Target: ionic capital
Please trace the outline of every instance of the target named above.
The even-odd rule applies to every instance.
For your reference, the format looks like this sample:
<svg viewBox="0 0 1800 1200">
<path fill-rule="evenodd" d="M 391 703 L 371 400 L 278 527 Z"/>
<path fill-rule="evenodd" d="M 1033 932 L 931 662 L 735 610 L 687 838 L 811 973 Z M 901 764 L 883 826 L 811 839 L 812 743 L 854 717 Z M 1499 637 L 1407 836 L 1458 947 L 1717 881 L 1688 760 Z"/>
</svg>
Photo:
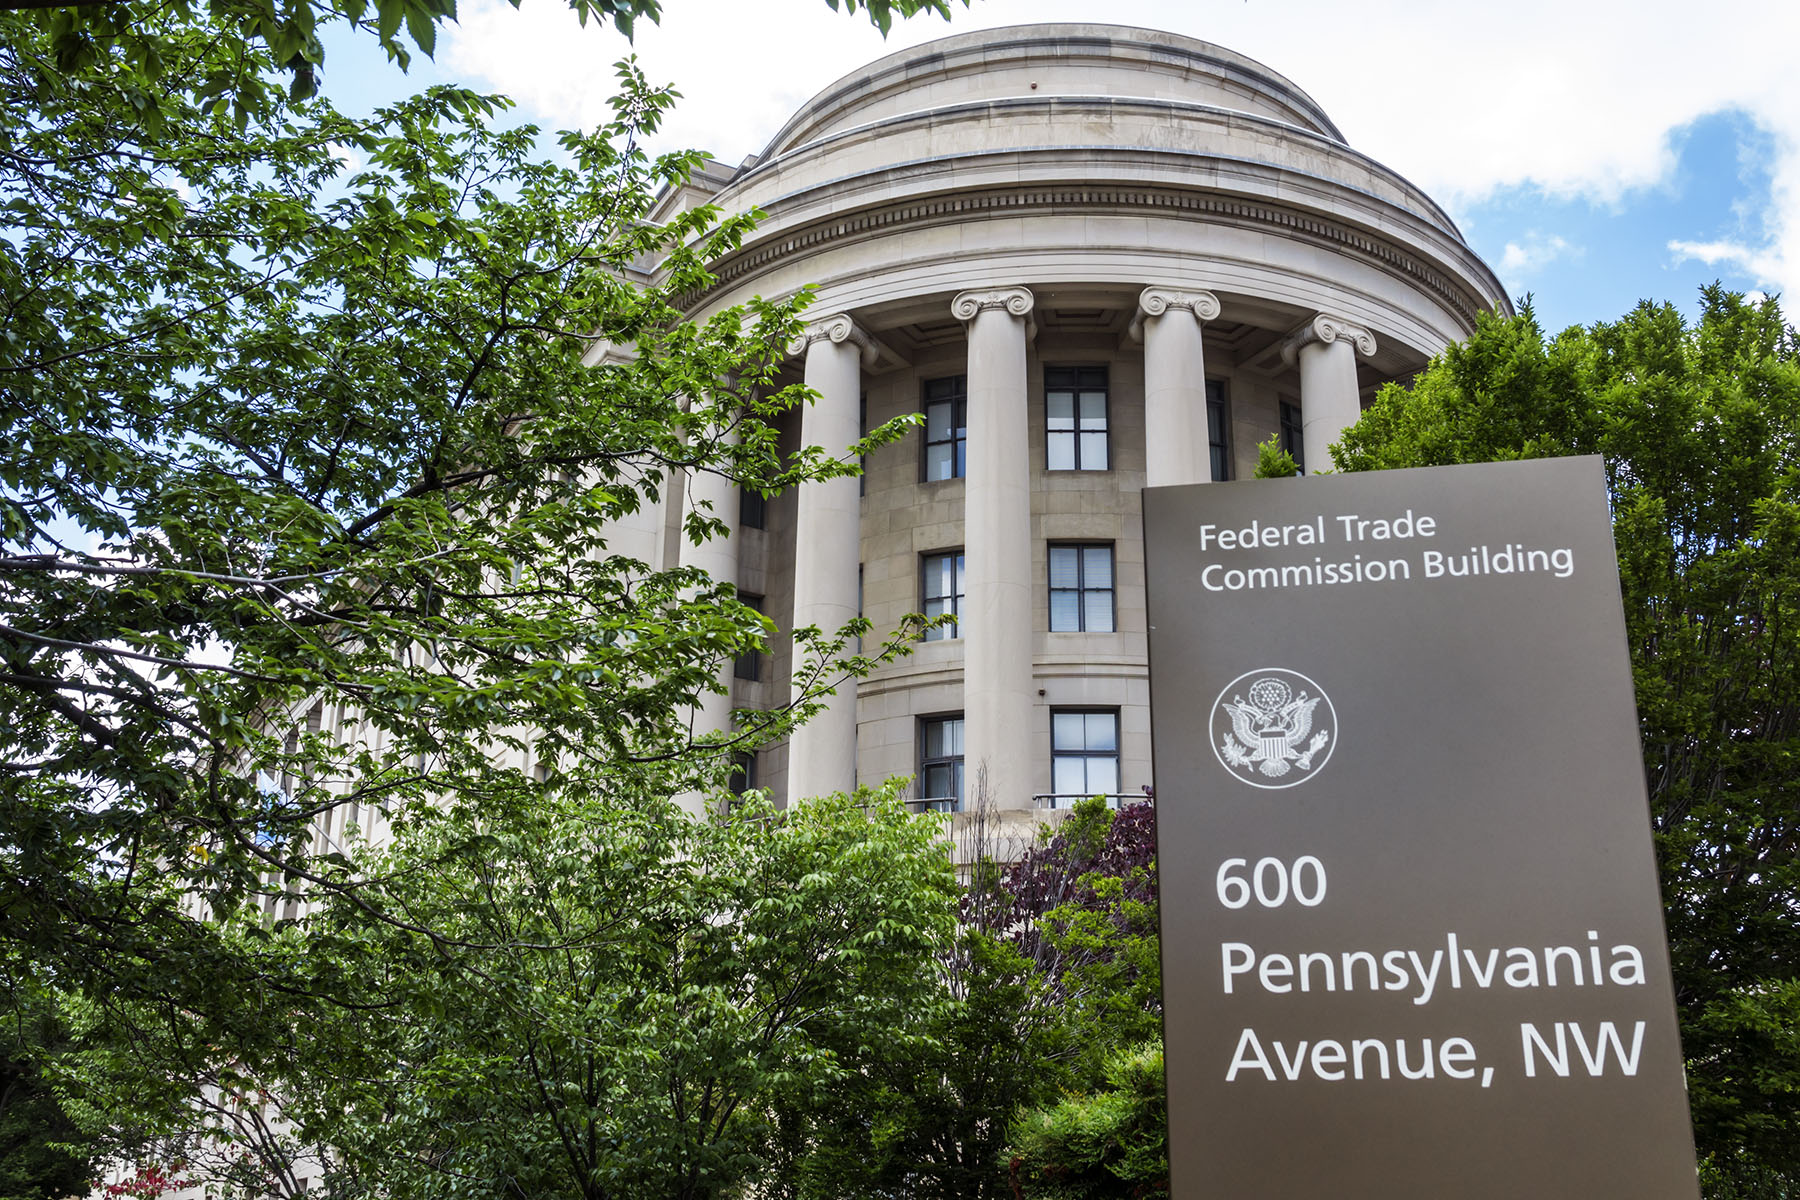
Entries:
<svg viewBox="0 0 1800 1200">
<path fill-rule="evenodd" d="M 1146 320 L 1172 311 L 1189 313 L 1198 323 L 1217 319 L 1222 309 L 1216 295 L 1206 290 L 1185 290 L 1153 286 L 1145 288 L 1139 295 L 1137 311 L 1128 328 L 1128 334 L 1134 342 L 1142 342 Z"/>
<path fill-rule="evenodd" d="M 1286 365 L 1293 366 L 1296 362 L 1300 349 L 1310 343 L 1331 344 L 1340 340 L 1346 342 L 1365 358 L 1376 353 L 1376 342 L 1372 332 L 1334 316 L 1321 313 L 1286 337 L 1281 346 L 1281 356 Z"/>
<path fill-rule="evenodd" d="M 829 342 L 833 344 L 852 343 L 858 350 L 863 367 L 873 367 L 879 354 L 876 341 L 847 314 L 838 313 L 807 324 L 802 333 L 789 344 L 789 354 L 802 355 L 816 342 Z"/>
<path fill-rule="evenodd" d="M 951 306 L 953 315 L 960 321 L 972 321 L 980 312 L 993 309 L 1003 309 L 1011 315 L 1023 318 L 1031 313 L 1035 303 L 1033 294 L 1023 286 L 997 289 L 963 291 L 954 297 Z"/>
</svg>

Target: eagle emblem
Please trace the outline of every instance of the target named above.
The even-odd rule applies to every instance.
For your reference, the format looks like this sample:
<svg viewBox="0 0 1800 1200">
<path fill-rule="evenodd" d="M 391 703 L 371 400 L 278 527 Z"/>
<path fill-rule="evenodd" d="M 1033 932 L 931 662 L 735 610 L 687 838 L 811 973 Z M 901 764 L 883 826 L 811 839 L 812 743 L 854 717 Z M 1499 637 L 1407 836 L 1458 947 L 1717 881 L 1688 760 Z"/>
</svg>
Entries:
<svg viewBox="0 0 1800 1200">
<path fill-rule="evenodd" d="M 1332 751 L 1336 716 L 1322 689 L 1304 676 L 1283 669 L 1266 668 L 1240 676 L 1222 692 L 1214 708 L 1213 729 L 1217 757 L 1234 776 L 1257 787 L 1275 788 L 1291 786 L 1314 774 Z"/>
</svg>

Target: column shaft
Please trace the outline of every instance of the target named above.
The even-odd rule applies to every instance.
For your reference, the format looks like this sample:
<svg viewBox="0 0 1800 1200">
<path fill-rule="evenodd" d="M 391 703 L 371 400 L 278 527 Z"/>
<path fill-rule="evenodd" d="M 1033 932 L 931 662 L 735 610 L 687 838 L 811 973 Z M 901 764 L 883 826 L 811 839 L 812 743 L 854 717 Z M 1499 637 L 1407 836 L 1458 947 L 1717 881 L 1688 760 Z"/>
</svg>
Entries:
<svg viewBox="0 0 1800 1200">
<path fill-rule="evenodd" d="M 1329 446 L 1360 418 L 1360 397 L 1356 369 L 1356 355 L 1371 356 L 1376 352 L 1375 337 L 1367 330 L 1322 313 L 1289 336 L 1282 348 L 1283 360 L 1299 368 L 1301 391 L 1303 453 L 1309 474 L 1331 469 Z"/>
<path fill-rule="evenodd" d="M 680 565 L 705 571 L 715 582 L 736 586 L 739 580 L 739 540 L 736 534 L 738 507 L 737 487 L 731 480 L 713 472 L 689 472 L 686 481 L 685 492 L 689 507 L 725 521 L 730 528 L 726 534 L 695 545 L 683 536 L 680 545 Z M 695 735 L 729 732 L 732 727 L 730 690 L 733 664 L 728 661 L 721 665 L 719 679 L 726 689 L 725 694 L 707 694 L 701 697 L 695 711 L 692 728 Z"/>
<path fill-rule="evenodd" d="M 968 447 L 965 504 L 966 592 L 962 630 L 964 653 L 966 802 L 971 804 L 985 772 L 988 802 L 1001 809 L 1029 809 L 1035 774 L 1031 760 L 1033 693 L 1032 632 L 1033 590 L 1025 319 L 1033 299 L 1023 288 L 987 293 L 963 293 L 953 302 L 953 312 L 968 322 Z"/>
<path fill-rule="evenodd" d="M 1176 485 L 1211 481 L 1211 451 L 1206 398 L 1202 321 L 1218 317 L 1219 303 L 1211 293 L 1150 288 L 1141 293 L 1135 332 L 1141 331 L 1144 344 L 1146 471 L 1146 486 Z"/>
<path fill-rule="evenodd" d="M 1315 342 L 1302 347 L 1297 354 L 1301 388 L 1303 451 L 1308 470 L 1314 472 L 1331 469 L 1329 448 L 1360 415 L 1360 401 L 1357 386 L 1354 348 L 1346 341 L 1335 341 L 1330 343 Z"/>
<path fill-rule="evenodd" d="M 798 489 L 794 578 L 794 629 L 815 625 L 829 637 L 858 615 L 858 572 L 861 551 L 860 492 L 856 477 L 806 483 Z M 804 380 L 819 395 L 802 416 L 802 442 L 841 456 L 859 436 L 860 358 L 866 343 L 847 316 L 837 316 L 809 328 Z M 856 784 L 856 679 L 837 684 L 835 696 L 790 739 L 787 784 L 788 801 L 853 789 Z M 804 682 L 806 663 L 795 660 L 796 688 Z"/>
</svg>

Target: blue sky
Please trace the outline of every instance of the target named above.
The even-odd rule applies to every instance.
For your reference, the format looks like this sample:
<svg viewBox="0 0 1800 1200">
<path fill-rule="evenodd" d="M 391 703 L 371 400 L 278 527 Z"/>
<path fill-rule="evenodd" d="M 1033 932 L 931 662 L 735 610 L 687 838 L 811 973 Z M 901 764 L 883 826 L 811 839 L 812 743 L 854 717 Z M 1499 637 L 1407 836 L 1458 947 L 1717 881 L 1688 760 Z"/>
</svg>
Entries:
<svg viewBox="0 0 1800 1200">
<path fill-rule="evenodd" d="M 1791 60 L 1800 39 L 1800 5 L 1787 0 L 1713 0 L 1704 10 L 1666 1 L 1514 0 L 1503 8 L 1420 0 L 1112 0 L 1103 9 L 1069 0 L 977 0 L 948 26 L 933 17 L 898 24 L 885 43 L 863 18 L 832 13 L 822 0 L 668 0 L 661 26 L 641 27 L 634 46 L 606 28 L 579 28 L 560 0 L 462 0 L 460 23 L 441 32 L 436 62 L 419 62 L 403 81 L 364 46 L 333 45 L 325 87 L 345 107 L 406 87 L 450 79 L 515 97 L 522 117 L 552 128 L 589 125 L 603 118 L 615 60 L 634 49 L 653 80 L 673 82 L 686 97 L 665 131 L 665 147 L 694 145 L 730 162 L 760 150 L 794 108 L 838 77 L 887 52 L 960 30 L 1037 21 L 1094 20 L 1172 30 L 1227 45 L 1276 69 L 1321 102 L 1351 143 L 1419 184 L 1446 206 L 1513 296 L 1530 292 L 1546 329 L 1618 317 L 1642 298 L 1671 301 L 1692 312 L 1699 287 L 1716 279 L 1737 290 L 1800 294 L 1800 73 Z"/>
</svg>

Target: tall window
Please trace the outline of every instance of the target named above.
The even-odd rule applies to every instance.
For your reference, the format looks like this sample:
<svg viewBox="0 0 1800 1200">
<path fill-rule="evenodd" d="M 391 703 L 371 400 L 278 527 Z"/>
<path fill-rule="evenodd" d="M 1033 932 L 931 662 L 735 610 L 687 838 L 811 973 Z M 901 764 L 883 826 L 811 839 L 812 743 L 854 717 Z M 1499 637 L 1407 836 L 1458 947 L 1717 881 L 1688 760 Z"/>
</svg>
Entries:
<svg viewBox="0 0 1800 1200">
<path fill-rule="evenodd" d="M 1291 456 L 1303 473 L 1305 468 L 1303 452 L 1303 429 L 1300 409 L 1298 405 L 1282 400 L 1279 404 L 1280 436 L 1280 447 Z"/>
<path fill-rule="evenodd" d="M 924 807 L 944 811 L 960 811 L 962 807 L 964 780 L 964 719 L 959 715 L 923 719 L 920 724 L 920 752 L 917 794 Z"/>
<path fill-rule="evenodd" d="M 766 520 L 766 499 L 760 491 L 747 487 L 740 487 L 740 504 L 739 525 L 745 528 L 764 529 Z"/>
<path fill-rule="evenodd" d="M 1229 416 L 1224 382 L 1215 380 L 1206 380 L 1205 385 L 1209 440 L 1211 455 L 1211 479 L 1216 482 L 1230 479 Z"/>
<path fill-rule="evenodd" d="M 1051 715 L 1052 729 L 1052 782 L 1058 805 L 1095 795 L 1115 796 L 1119 790 L 1118 716 L 1117 710 L 1053 710 Z"/>
<path fill-rule="evenodd" d="M 753 648 L 738 655 L 734 662 L 734 678 L 756 682 L 760 677 L 760 652 Z M 764 597 L 739 591 L 738 600 L 745 606 L 759 613 L 763 611 Z"/>
<path fill-rule="evenodd" d="M 1103 367 L 1046 367 L 1047 469 L 1052 471 L 1075 470 L 1099 471 L 1109 469 L 1108 424 L 1108 388 L 1107 369 Z"/>
<path fill-rule="evenodd" d="M 966 472 L 967 408 L 965 376 L 956 376 L 924 382 L 924 405 L 926 418 L 924 476 L 927 481 L 964 477 Z"/>
<path fill-rule="evenodd" d="M 922 611 L 928 619 L 942 615 L 959 616 L 965 589 L 965 556 L 961 550 L 925 555 L 922 560 Z M 942 640 L 960 637 L 959 621 L 946 626 L 930 628 L 925 632 L 925 640 Z"/>
<path fill-rule="evenodd" d="M 1049 629 L 1053 632 L 1115 632 L 1113 548 L 1110 544 L 1053 544 L 1048 545 L 1049 591 Z"/>
</svg>

